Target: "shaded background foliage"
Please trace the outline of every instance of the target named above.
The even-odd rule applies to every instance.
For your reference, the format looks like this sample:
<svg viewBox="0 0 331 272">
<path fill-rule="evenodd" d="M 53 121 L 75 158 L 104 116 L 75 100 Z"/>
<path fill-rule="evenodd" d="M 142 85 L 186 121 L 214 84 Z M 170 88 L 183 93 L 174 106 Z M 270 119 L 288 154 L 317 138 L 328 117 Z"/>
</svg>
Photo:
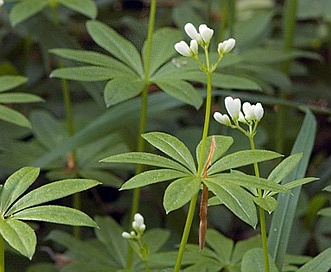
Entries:
<svg viewBox="0 0 331 272">
<path fill-rule="evenodd" d="M 85 23 L 90 19 L 96 19 L 111 27 L 134 44 L 140 52 L 146 38 L 149 1 L 94 0 L 96 10 L 88 8 L 79 10 L 62 5 L 64 1 L 57 1 L 58 23 L 54 22 L 51 8 L 46 4 L 21 23 L 15 16 L 14 9 L 26 0 L 16 1 L 7 1 L 1 10 L 0 45 L 0 75 L 24 76 L 28 81 L 7 93 L 23 92 L 41 97 L 43 102 L 24 103 L 0 102 L 4 106 L 16 110 L 28 118 L 31 125 L 20 127 L 0 120 L 0 176 L 2 180 L 18 168 L 28 165 L 42 166 L 43 174 L 38 182 L 43 183 L 58 179 L 74 177 L 93 178 L 103 182 L 104 186 L 83 195 L 82 209 L 91 215 L 110 215 L 127 226 L 131 192 L 118 192 L 117 188 L 135 172 L 132 165 L 110 166 L 97 162 L 102 158 L 136 149 L 140 101 L 138 97 L 108 107 L 104 96 L 105 80 L 93 82 L 67 81 L 72 98 L 75 136 L 71 140 L 66 125 L 61 85 L 63 81 L 49 77 L 51 71 L 62 66 L 77 66 L 76 62 L 56 57 L 50 50 L 56 48 L 85 49 L 109 54 L 96 44 L 87 31 Z M 202 1 L 198 0 L 176 1 L 158 1 L 156 28 L 171 27 L 182 29 L 185 23 L 192 22 L 195 26 L 205 22 L 218 33 L 213 49 L 219 41 L 232 36 L 236 38 L 237 43 L 234 55 L 223 61 L 219 71 L 228 75 L 240 76 L 259 88 L 249 88 L 248 83 L 228 82 L 214 90 L 214 110 L 223 110 L 222 98 L 227 95 L 233 95 L 252 102 L 261 101 L 266 107 L 266 115 L 261 124 L 262 129 L 257 136 L 258 146 L 278 150 L 286 155 L 290 153 L 304 116 L 300 108 L 308 105 L 314 110 L 318 123 L 316 140 L 309 166 L 309 175 L 319 177 L 320 181 L 306 186 L 301 194 L 288 252 L 295 254 L 306 254 L 314 256 L 331 245 L 330 217 L 320 217 L 317 212 L 330 204 L 330 193 L 321 190 L 330 184 L 331 136 L 330 113 L 331 91 L 331 5 L 329 0 L 299 0 L 292 50 L 285 50 L 283 37 L 284 1 Z M 204 110 L 198 110 L 161 92 L 157 86 L 151 85 L 149 89 L 150 97 L 149 101 L 147 131 L 159 130 L 176 135 L 193 151 L 199 140 Z M 141 211 L 146 218 L 148 228 L 159 227 L 171 229 L 171 236 L 164 248 L 172 249 L 171 245 L 178 242 L 185 219 L 185 209 L 181 209 L 166 216 L 162 206 L 162 193 L 165 185 L 160 184 L 142 190 Z M 223 207 L 210 207 L 208 224 L 236 241 L 252 236 L 254 232 Z M 34 258 L 33 263 L 59 261 L 62 255 L 45 254 L 45 250 L 63 251 L 58 245 L 42 239 L 49 229 L 69 229 L 48 224 L 37 224 L 36 227 L 41 248 Z M 245 139 L 235 133 L 212 122 L 211 134 L 225 134 L 235 137 L 236 151 L 247 147 Z M 14 254 L 7 254 L 8 271 L 17 271 L 17 267 L 29 267 L 28 262 Z M 276 125 L 280 107 L 286 108 L 282 138 L 277 132 Z M 167 60 L 168 65 L 185 66 L 187 62 L 174 54 Z M 76 165 L 72 169 L 68 163 L 67 152 L 76 148 Z M 203 90 L 203 83 L 196 78 L 191 78 L 198 91 Z M 93 232 L 84 229 L 82 235 L 85 239 L 94 237 Z M 266 173 L 273 167 L 266 162 L 262 170 Z M 196 242 L 197 229 L 192 230 L 191 241 Z M 284 69 L 284 62 L 288 62 L 288 69 Z"/>
</svg>

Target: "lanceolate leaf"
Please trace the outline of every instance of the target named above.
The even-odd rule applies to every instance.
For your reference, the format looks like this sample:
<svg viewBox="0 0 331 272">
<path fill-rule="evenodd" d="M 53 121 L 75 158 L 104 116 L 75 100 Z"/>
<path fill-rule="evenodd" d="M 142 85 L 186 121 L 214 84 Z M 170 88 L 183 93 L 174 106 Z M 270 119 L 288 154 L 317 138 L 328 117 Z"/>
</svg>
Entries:
<svg viewBox="0 0 331 272">
<path fill-rule="evenodd" d="M 155 80 L 154 83 L 159 86 L 162 90 L 172 96 L 193 106 L 197 109 L 199 109 L 202 104 L 202 97 L 200 94 L 192 85 L 185 81 L 181 80 L 177 80 L 170 78 L 163 78 L 161 79 Z"/>
<path fill-rule="evenodd" d="M 156 183 L 170 180 L 182 177 L 187 176 L 187 174 L 176 170 L 168 169 L 159 169 L 155 170 L 152 170 L 144 172 L 133 177 L 125 183 L 122 185 L 121 190 L 131 189 L 136 188 L 143 187 L 152 184 Z"/>
<path fill-rule="evenodd" d="M 298 153 L 290 156 L 285 159 L 273 169 L 273 171 L 269 174 L 268 179 L 273 181 L 277 183 L 280 183 L 294 168 L 300 160 L 302 157 L 302 153 Z"/>
<path fill-rule="evenodd" d="M 331 260 L 330 255 L 331 257 L 331 248 L 329 248 L 325 250 L 303 266 L 296 271 L 299 272 L 326 272 L 330 271 L 331 267 Z"/>
<path fill-rule="evenodd" d="M 13 124 L 28 128 L 31 128 L 31 125 L 29 121 L 25 116 L 18 112 L 10 108 L 4 106 L 0 104 L 0 119 Z"/>
<path fill-rule="evenodd" d="M 37 178 L 39 174 L 39 168 L 29 167 L 25 167 L 20 169 L 11 175 L 6 181 L 1 191 L 0 196 L 0 208 L 1 214 L 4 214 L 9 207 L 22 195 Z"/>
<path fill-rule="evenodd" d="M 241 186 L 247 188 L 247 189 L 258 188 L 271 191 L 277 192 L 290 193 L 290 190 L 283 186 L 275 183 L 266 179 L 240 173 L 221 173 L 223 174 L 218 174 L 211 177 L 208 177 L 207 180 L 216 184 L 232 184 Z"/>
<path fill-rule="evenodd" d="M 264 262 L 263 253 L 263 249 L 261 248 L 253 248 L 246 252 L 246 253 L 243 257 L 241 265 L 241 271 L 244 272 L 265 272 L 266 270 Z M 269 257 L 270 272 L 279 272 L 274 262 L 270 256 Z"/>
<path fill-rule="evenodd" d="M 23 255 L 31 259 L 35 251 L 36 243 L 36 236 L 33 229 L 27 224 L 15 219 L 8 219 L 6 220 L 0 220 L 0 234 L 8 243 L 11 246 Z"/>
<path fill-rule="evenodd" d="M 0 92 L 3 92 L 14 88 L 19 86 L 23 84 L 27 81 L 27 78 L 22 76 L 1 76 L 0 79 Z"/>
<path fill-rule="evenodd" d="M 106 104 L 108 107 L 124 101 L 134 97 L 138 95 L 142 91 L 145 86 L 145 82 L 142 80 L 136 79 L 131 77 L 127 77 L 121 76 L 122 77 L 117 77 L 106 84 L 104 95 Z"/>
<path fill-rule="evenodd" d="M 91 66 L 81 66 L 79 67 L 68 67 L 64 68 L 56 69 L 51 73 L 51 77 L 68 79 L 69 80 L 86 81 L 90 82 L 99 81 L 103 81 L 111 79 L 119 75 L 123 75 L 120 73 L 115 69 L 111 69 L 107 67 Z"/>
<path fill-rule="evenodd" d="M 304 178 L 292 181 L 285 184 L 284 185 L 286 188 L 291 189 L 296 187 L 299 186 L 318 180 L 318 178 L 312 177 L 313 178 L 306 177 L 308 178 Z"/>
<path fill-rule="evenodd" d="M 204 182 L 207 186 L 209 190 L 213 192 L 223 203 L 226 207 L 230 209 L 235 215 L 248 224 L 255 228 L 257 224 L 257 218 L 255 205 L 250 194 L 239 186 L 231 184 L 210 182 L 207 178 Z"/>
<path fill-rule="evenodd" d="M 183 206 L 190 201 L 193 196 L 197 194 L 200 189 L 201 184 L 201 180 L 197 178 L 192 176 L 193 177 L 186 177 L 173 181 L 167 188 L 164 195 L 164 199 L 163 204 L 167 214 L 168 213 L 174 210 L 178 209 Z"/>
<path fill-rule="evenodd" d="M 256 204 L 261 207 L 265 210 L 269 212 L 270 213 L 274 211 L 276 209 L 277 205 L 277 200 L 270 196 L 265 196 L 267 197 L 254 197 L 253 199 Z"/>
<path fill-rule="evenodd" d="M 210 175 L 227 170 L 237 168 L 246 165 L 252 164 L 255 162 L 260 162 L 269 160 L 281 157 L 282 155 L 278 153 L 272 151 L 264 150 L 245 150 L 243 151 L 239 151 L 226 156 L 222 158 L 216 162 L 210 167 L 208 171 L 208 175 Z"/>
<path fill-rule="evenodd" d="M 173 159 L 177 161 L 187 167 L 192 173 L 196 173 L 196 169 L 194 161 L 192 156 L 189 150 L 185 145 L 185 144 L 175 137 L 171 135 L 165 133 L 159 132 L 152 132 L 141 135 L 146 140 L 152 145 L 166 154 Z"/>
<path fill-rule="evenodd" d="M 125 63 L 130 67 L 131 67 L 136 71 L 138 75 L 143 76 L 143 68 L 141 58 L 139 53 L 132 43 L 127 40 L 106 25 L 100 22 L 96 21 L 87 21 L 87 28 L 88 32 L 93 39 L 98 45 L 106 50 L 112 54 L 117 58 Z"/>
<path fill-rule="evenodd" d="M 48 5 L 49 5 L 50 1 L 51 0 L 30 0 L 26 1 L 22 1 L 16 4 L 15 5 L 12 9 L 9 16 L 11 22 L 14 26 L 32 16 L 40 11 Z"/>
<path fill-rule="evenodd" d="M 190 173 L 187 168 L 186 168 L 180 164 L 175 161 L 172 160 L 165 157 L 150 153 L 140 152 L 131 152 L 129 153 L 125 153 L 112 156 L 101 160 L 101 162 L 118 163 L 130 163 L 141 164 L 160 167 L 164 168 L 168 168 L 180 171 Z"/>
<path fill-rule="evenodd" d="M 95 66 L 99 66 L 103 67 L 108 68 L 112 70 L 112 74 L 117 75 L 129 75 L 127 74 L 136 75 L 129 67 L 125 65 L 121 62 L 116 59 L 100 53 L 96 52 L 83 50 L 65 49 L 53 49 L 49 51 L 58 56 L 71 60 L 92 65 Z"/>
<path fill-rule="evenodd" d="M 84 213 L 78 210 L 72 208 L 60 206 L 52 205 L 47 205 L 45 206 L 41 206 L 29 208 L 18 212 L 12 215 L 11 218 L 22 220 L 28 220 L 41 221 L 62 224 L 77 226 L 82 226 L 97 227 L 97 224 L 88 216 Z"/>
<path fill-rule="evenodd" d="M 221 157 L 229 148 L 232 144 L 233 142 L 233 138 L 228 136 L 214 135 L 215 136 L 211 136 L 207 137 L 206 146 L 206 151 L 204 157 L 204 166 L 208 157 L 212 138 L 213 137 L 214 137 L 216 146 L 216 148 L 214 151 L 211 163 L 213 163 Z M 196 152 L 196 158 L 198 162 L 200 160 L 201 146 L 201 142 L 197 145 Z"/>
<path fill-rule="evenodd" d="M 31 94 L 23 93 L 14 92 L 16 93 L 7 93 L 1 94 L 0 92 L 0 103 L 28 103 L 37 102 L 41 102 L 44 100 L 39 97 L 35 95 Z"/>
<path fill-rule="evenodd" d="M 97 15 L 97 7 L 95 3 L 91 0 L 57 0 L 55 1 L 67 7 L 91 18 L 91 19 L 95 19 Z"/>
<path fill-rule="evenodd" d="M 63 180 L 55 182 L 50 183 L 42 186 L 32 191 L 25 195 L 21 198 L 7 211 L 5 215 L 9 216 L 18 211 L 34 206 L 67 196 L 81 191 L 86 190 L 100 184 L 98 181 L 85 179 L 66 179 L 68 180 Z"/>
</svg>

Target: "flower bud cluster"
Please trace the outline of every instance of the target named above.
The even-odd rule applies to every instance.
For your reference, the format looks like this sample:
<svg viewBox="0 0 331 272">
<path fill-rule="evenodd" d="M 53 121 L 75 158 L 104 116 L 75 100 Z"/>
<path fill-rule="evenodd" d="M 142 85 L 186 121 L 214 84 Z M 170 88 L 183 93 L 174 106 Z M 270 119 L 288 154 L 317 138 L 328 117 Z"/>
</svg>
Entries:
<svg viewBox="0 0 331 272">
<path fill-rule="evenodd" d="M 132 230 L 129 234 L 129 232 L 124 232 L 122 233 L 122 237 L 126 239 L 140 239 L 140 238 L 143 234 L 146 228 L 146 226 L 144 223 L 144 219 L 142 215 L 138 213 L 137 212 L 134 216 L 134 220 L 132 223 L 133 232 Z"/>
<path fill-rule="evenodd" d="M 237 128 L 241 129 L 239 123 L 239 122 L 245 124 L 249 126 L 249 132 L 253 134 L 255 133 L 256 127 L 258 123 L 262 118 L 264 114 L 264 110 L 261 103 L 256 103 L 258 104 L 253 105 L 246 101 L 242 106 L 240 98 L 233 98 L 229 96 L 224 99 L 226 109 L 229 114 L 222 114 L 219 112 L 214 112 L 214 119 L 218 122 L 224 125 L 229 126 L 233 128 Z"/>
<path fill-rule="evenodd" d="M 198 54 L 198 45 L 202 46 L 204 49 L 208 49 L 211 39 L 214 33 L 214 30 L 210 28 L 205 24 L 201 24 L 198 29 L 199 33 L 192 23 L 188 23 L 183 27 L 186 33 L 191 39 L 189 46 L 185 41 L 181 41 L 175 44 L 175 48 L 177 52 L 183 56 L 196 58 Z M 218 48 L 217 50 L 221 58 L 227 53 L 228 53 L 234 48 L 235 44 L 235 39 L 231 38 L 218 44 Z"/>
</svg>

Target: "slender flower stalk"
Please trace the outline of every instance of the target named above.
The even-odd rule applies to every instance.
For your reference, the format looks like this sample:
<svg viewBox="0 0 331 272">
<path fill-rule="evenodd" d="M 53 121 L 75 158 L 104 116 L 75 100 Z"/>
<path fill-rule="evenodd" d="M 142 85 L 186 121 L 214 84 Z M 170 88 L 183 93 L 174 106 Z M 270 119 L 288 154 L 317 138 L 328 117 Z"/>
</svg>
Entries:
<svg viewBox="0 0 331 272">
<path fill-rule="evenodd" d="M 229 45 L 224 49 L 225 45 L 220 45 L 219 58 L 214 64 L 210 65 L 209 48 L 210 41 L 214 33 L 214 30 L 210 29 L 207 25 L 203 24 L 199 26 L 199 33 L 192 23 L 187 23 L 184 28 L 187 35 L 192 39 L 189 46 L 183 41 L 176 43 L 174 47 L 179 54 L 196 60 L 200 67 L 206 74 L 207 79 L 206 94 L 205 116 L 201 144 L 201 151 L 199 160 L 197 177 L 201 177 L 203 173 L 203 162 L 206 149 L 206 144 L 209 128 L 212 100 L 212 74 L 215 70 L 218 64 L 226 53 L 230 52 L 233 48 L 235 44 L 235 40 L 233 39 L 229 42 L 224 42 Z M 176 262 L 174 269 L 174 272 L 180 271 L 180 267 L 191 228 L 198 197 L 198 193 L 191 198 L 185 225 Z M 205 63 L 201 62 L 198 56 L 198 44 L 203 48 L 205 56 Z M 203 188 L 205 193 L 207 188 Z M 206 213 L 202 213 L 205 218 Z M 203 226 L 204 230 L 207 226 Z"/>
<path fill-rule="evenodd" d="M 148 90 L 150 82 L 149 83 L 150 63 L 152 44 L 152 40 L 154 32 L 154 28 L 156 11 L 157 0 L 151 0 L 149 20 L 148 26 L 147 43 L 146 52 L 144 78 L 145 76 L 145 86 L 142 92 L 141 97 L 142 100 L 141 105 L 139 125 L 138 138 L 137 151 L 141 152 L 145 150 L 145 142 L 141 136 L 143 134 L 146 132 L 147 107 L 148 105 Z M 139 209 L 140 195 L 140 187 L 133 190 L 133 195 L 131 207 L 131 218 L 132 220 Z M 126 267 L 128 270 L 132 268 L 133 249 L 130 246 L 129 248 Z M 143 165 L 138 165 L 136 169 L 136 175 L 140 174 L 143 170 Z"/>
<path fill-rule="evenodd" d="M 257 126 L 262 118 L 264 114 L 264 110 L 260 102 L 255 105 L 252 105 L 248 102 L 243 103 L 242 108 L 243 112 L 241 112 L 241 100 L 237 98 L 233 99 L 232 97 L 225 97 L 225 106 L 229 116 L 226 114 L 222 114 L 218 112 L 214 112 L 214 118 L 217 122 L 235 129 L 237 129 L 247 136 L 249 139 L 251 150 L 255 150 L 254 136 L 255 136 L 257 130 Z M 267 237 L 265 216 L 265 212 L 263 208 L 259 207 L 259 214 L 261 229 L 262 244 L 264 255 L 265 271 L 268 272 L 270 271 L 269 258 L 267 244 Z M 258 163 L 254 162 L 254 168 L 255 176 L 260 178 Z M 256 193 L 259 198 L 263 198 L 263 192 L 261 189 L 257 189 Z M 245 124 L 248 128 L 246 130 L 241 126 Z"/>
</svg>

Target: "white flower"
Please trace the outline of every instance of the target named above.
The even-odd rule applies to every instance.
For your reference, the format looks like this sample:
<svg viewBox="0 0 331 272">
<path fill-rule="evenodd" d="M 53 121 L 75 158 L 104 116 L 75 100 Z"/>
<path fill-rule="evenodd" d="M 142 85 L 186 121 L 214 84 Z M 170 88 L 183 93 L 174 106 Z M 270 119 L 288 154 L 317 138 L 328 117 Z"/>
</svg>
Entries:
<svg viewBox="0 0 331 272">
<path fill-rule="evenodd" d="M 260 121 L 262 118 L 264 114 L 264 110 L 261 104 L 262 103 L 257 103 L 255 106 L 254 111 L 255 119 L 258 121 Z"/>
<path fill-rule="evenodd" d="M 123 232 L 122 235 L 122 237 L 126 239 L 130 239 L 133 238 L 130 233 L 126 232 Z"/>
<path fill-rule="evenodd" d="M 190 57 L 192 54 L 192 52 L 190 48 L 186 42 L 182 41 L 179 42 L 174 45 L 175 50 L 180 54 L 186 57 Z"/>
<path fill-rule="evenodd" d="M 233 99 L 233 98 L 229 96 L 225 98 L 225 106 L 229 114 L 233 120 L 237 120 L 239 118 L 239 114 L 241 109 L 241 100 L 238 98 Z"/>
<path fill-rule="evenodd" d="M 146 228 L 146 225 L 144 223 L 144 219 L 142 215 L 138 213 L 137 212 L 134 216 L 134 221 L 132 222 L 132 226 L 134 230 L 138 233 L 143 233 Z"/>
<path fill-rule="evenodd" d="M 206 24 L 201 24 L 199 27 L 199 32 L 202 39 L 205 43 L 209 43 L 213 35 L 214 31 L 213 29 L 208 28 Z"/>
<path fill-rule="evenodd" d="M 201 37 L 192 23 L 187 23 L 186 25 L 185 23 L 184 29 L 188 36 L 192 39 L 197 41 L 198 42 L 202 41 L 201 40 Z"/>
<path fill-rule="evenodd" d="M 236 42 L 235 39 L 231 38 L 229 39 L 224 41 L 218 44 L 218 48 L 217 50 L 220 55 L 223 55 L 230 52 L 234 47 Z"/>
<path fill-rule="evenodd" d="M 227 126 L 231 126 L 231 122 L 229 116 L 227 114 L 223 114 L 223 115 L 219 112 L 215 112 L 213 116 L 216 121 L 222 124 Z"/>
<path fill-rule="evenodd" d="M 191 52 L 195 55 L 198 55 L 198 45 L 197 41 L 193 39 L 193 40 L 190 41 L 190 48 Z"/>
</svg>

